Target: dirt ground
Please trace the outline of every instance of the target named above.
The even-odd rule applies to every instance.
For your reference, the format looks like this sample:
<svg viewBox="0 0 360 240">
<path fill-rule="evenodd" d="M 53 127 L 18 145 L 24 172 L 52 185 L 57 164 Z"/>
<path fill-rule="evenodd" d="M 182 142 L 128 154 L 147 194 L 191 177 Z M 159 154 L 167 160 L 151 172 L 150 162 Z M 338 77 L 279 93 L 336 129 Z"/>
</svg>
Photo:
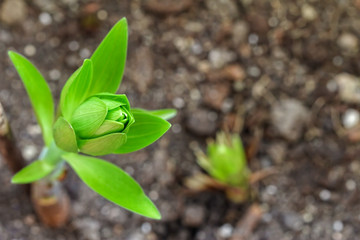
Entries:
<svg viewBox="0 0 360 240">
<path fill-rule="evenodd" d="M 360 199 L 359 195 L 360 173 L 359 143 L 360 139 L 360 63 L 359 58 L 360 0 L 296 0 L 292 1 L 280 0 L 259 1 L 247 0 L 138 0 L 98 1 L 76 0 L 1 0 L 0 5 L 0 101 L 4 106 L 25 159 L 29 162 L 36 158 L 42 147 L 41 135 L 24 88 L 7 56 L 7 50 L 16 50 L 33 61 L 48 81 L 55 98 L 59 98 L 61 88 L 71 73 L 90 55 L 114 23 L 125 16 L 129 24 L 129 43 L 127 67 L 120 91 L 127 94 L 132 106 L 154 109 L 169 107 L 178 109 L 178 115 L 172 121 L 173 127 L 160 141 L 143 150 L 132 154 L 107 157 L 134 177 L 158 207 L 164 218 L 160 221 L 153 221 L 125 211 L 92 192 L 72 173 L 65 182 L 72 199 L 71 221 L 62 229 L 50 229 L 41 224 L 33 211 L 28 197 L 21 187 L 10 184 L 11 174 L 0 157 L 0 240 L 72 240 L 76 239 L 177 240 L 197 240 L 228 239 L 243 226 L 239 223 L 252 203 L 258 203 L 264 213 L 245 239 L 252 240 L 349 240 L 360 239 Z M 249 153 L 249 166 L 253 172 L 272 167 L 277 170 L 277 174 L 268 177 L 253 186 L 254 199 L 243 205 L 233 204 L 220 192 L 191 193 L 184 185 L 184 179 L 200 171 L 191 147 L 197 144 L 204 148 L 206 139 L 215 136 L 216 131 L 225 128 L 239 132 Z"/>
</svg>

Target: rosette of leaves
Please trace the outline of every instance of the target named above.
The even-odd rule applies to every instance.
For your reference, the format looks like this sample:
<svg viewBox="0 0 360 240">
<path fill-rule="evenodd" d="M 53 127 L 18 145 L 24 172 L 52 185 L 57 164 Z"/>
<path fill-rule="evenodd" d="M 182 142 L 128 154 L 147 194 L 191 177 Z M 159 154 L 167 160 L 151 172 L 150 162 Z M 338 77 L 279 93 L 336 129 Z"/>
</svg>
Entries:
<svg viewBox="0 0 360 240">
<path fill-rule="evenodd" d="M 31 62 L 21 55 L 9 50 L 9 55 L 24 84 L 31 101 L 37 120 L 41 128 L 45 146 L 38 159 L 17 173 L 12 179 L 12 183 L 29 183 L 44 178 L 51 180 L 57 178 L 62 172 L 64 163 L 68 163 L 85 183 L 93 190 L 107 199 L 124 208 L 147 217 L 157 219 L 161 217 L 156 207 L 144 193 L 138 183 L 125 172 L 113 164 L 98 158 L 88 156 L 86 155 L 97 156 L 113 153 L 122 154 L 133 152 L 148 146 L 161 137 L 172 126 L 166 121 L 177 113 L 172 109 L 166 109 L 151 111 L 131 108 L 126 95 L 116 93 L 120 85 L 124 70 L 127 50 L 128 29 L 126 19 L 121 19 L 110 31 L 92 55 L 90 59 L 86 59 L 81 67 L 70 76 L 62 90 L 58 110 L 55 117 L 54 103 L 51 92 L 43 76 Z"/>
<path fill-rule="evenodd" d="M 196 190 L 204 190 L 210 188 L 220 189 L 224 191 L 230 200 L 237 203 L 241 203 L 248 199 L 249 195 L 249 185 L 250 171 L 247 165 L 246 155 L 239 134 L 230 134 L 223 132 L 219 132 L 216 137 L 216 141 L 211 140 L 207 146 L 207 155 L 198 149 L 195 152 L 198 164 L 210 175 L 199 174 L 187 179 L 186 184 L 189 187 Z"/>
</svg>

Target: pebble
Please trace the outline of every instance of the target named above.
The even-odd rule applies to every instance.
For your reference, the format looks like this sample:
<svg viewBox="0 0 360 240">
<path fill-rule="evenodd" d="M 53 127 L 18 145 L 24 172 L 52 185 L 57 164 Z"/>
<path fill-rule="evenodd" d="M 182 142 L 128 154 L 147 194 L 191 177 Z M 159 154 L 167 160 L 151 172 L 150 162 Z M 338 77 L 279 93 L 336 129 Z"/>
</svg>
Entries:
<svg viewBox="0 0 360 240">
<path fill-rule="evenodd" d="M 204 99 L 203 99 L 206 104 L 217 110 L 221 110 L 224 105 L 225 101 L 225 100 L 228 96 L 230 92 L 230 85 L 228 84 L 223 83 L 219 83 L 217 84 L 210 84 L 205 86 L 204 89 Z"/>
<path fill-rule="evenodd" d="M 352 191 L 356 189 L 356 182 L 354 180 L 350 179 L 348 180 L 347 180 L 345 184 L 346 188 L 348 191 Z"/>
<path fill-rule="evenodd" d="M 202 136 L 209 136 L 213 134 L 214 134 L 217 129 L 217 114 L 213 112 L 203 109 L 199 109 L 196 111 L 188 114 L 186 122 L 186 127 L 192 132 L 197 135 Z"/>
<path fill-rule="evenodd" d="M 205 3 L 210 12 L 210 14 L 215 15 L 220 15 L 223 19 L 223 21 L 229 19 L 233 19 L 238 18 L 239 14 L 238 8 L 234 0 L 220 0 L 222 1 L 216 0 L 206 0 Z"/>
<path fill-rule="evenodd" d="M 219 69 L 223 67 L 232 61 L 235 60 L 236 56 L 237 55 L 233 52 L 223 49 L 212 49 L 209 54 L 208 59 L 214 69 Z"/>
<path fill-rule="evenodd" d="M 26 55 L 30 57 L 35 55 L 36 53 L 36 49 L 34 45 L 29 44 L 24 47 L 24 51 L 25 55 Z"/>
<path fill-rule="evenodd" d="M 249 27 L 247 23 L 244 21 L 238 21 L 233 25 L 232 40 L 233 42 L 236 47 L 241 44 L 246 42 L 248 35 L 249 31 Z"/>
<path fill-rule="evenodd" d="M 360 114 L 357 110 L 353 109 L 347 109 L 343 115 L 342 120 L 342 122 L 345 128 L 349 129 L 352 128 L 358 124 L 360 119 Z"/>
<path fill-rule="evenodd" d="M 233 230 L 234 229 L 232 225 L 228 223 L 223 224 L 218 230 L 218 233 L 219 237 L 223 238 L 227 238 L 231 237 Z"/>
<path fill-rule="evenodd" d="M 151 232 L 152 228 L 151 224 L 147 222 L 146 222 L 141 225 L 141 229 L 142 233 L 147 234 Z"/>
<path fill-rule="evenodd" d="M 26 3 L 22 0 L 5 0 L 1 6 L 0 11 L 0 20 L 9 25 L 13 25 L 14 24 L 19 23 L 26 19 L 27 15 L 27 8 Z"/>
<path fill-rule="evenodd" d="M 325 189 L 324 189 L 320 191 L 319 196 L 322 201 L 329 201 L 331 198 L 331 192 L 329 190 Z"/>
<path fill-rule="evenodd" d="M 100 10 L 97 12 L 97 16 L 99 20 L 103 21 L 107 19 L 108 17 L 108 12 L 105 10 Z"/>
<path fill-rule="evenodd" d="M 299 139 L 303 133 L 305 127 L 309 120 L 310 115 L 308 109 L 302 105 L 300 101 L 293 99 L 284 99 L 274 105 L 271 110 L 271 114 L 272 124 L 281 136 L 291 141 L 295 141 Z"/>
<path fill-rule="evenodd" d="M 316 9 L 312 6 L 308 4 L 304 4 L 301 9 L 302 17 L 308 21 L 312 21 L 316 19 L 318 15 Z"/>
<path fill-rule="evenodd" d="M 303 226 L 303 224 L 302 217 L 297 214 L 298 213 L 293 212 L 289 212 L 285 214 L 284 215 L 284 223 L 286 227 L 292 230 L 297 231 L 301 230 Z"/>
<path fill-rule="evenodd" d="M 187 205 L 182 218 L 182 220 L 184 225 L 192 227 L 197 227 L 202 225 L 204 221 L 206 211 L 204 207 L 200 205 L 189 205 L 188 207 Z"/>
<path fill-rule="evenodd" d="M 60 71 L 56 69 L 52 69 L 49 73 L 49 75 L 50 79 L 54 81 L 59 80 L 61 76 L 61 72 Z"/>
<path fill-rule="evenodd" d="M 183 98 L 177 97 L 175 98 L 174 98 L 172 102 L 173 102 L 174 107 L 180 109 L 184 107 L 185 106 L 185 102 Z"/>
<path fill-rule="evenodd" d="M 52 21 L 52 18 L 50 14 L 46 12 L 42 12 L 41 14 L 40 12 L 39 19 L 40 23 L 44 25 L 45 26 L 51 25 Z"/>
<path fill-rule="evenodd" d="M 37 147 L 34 145 L 29 145 L 29 144 L 25 146 L 22 149 L 22 154 L 26 161 L 30 161 L 33 160 L 38 153 Z"/>
<path fill-rule="evenodd" d="M 342 49 L 349 52 L 356 52 L 358 49 L 358 39 L 355 35 L 351 33 L 346 32 L 342 34 L 341 34 L 338 39 L 337 42 L 338 46 Z"/>
<path fill-rule="evenodd" d="M 335 222 L 334 220 L 333 226 L 333 230 L 337 232 L 341 232 L 342 231 L 344 227 L 342 221 L 336 220 Z"/>
<path fill-rule="evenodd" d="M 80 234 L 82 237 L 82 239 L 93 240 L 100 240 L 100 223 L 97 221 L 90 218 L 82 218 L 74 220 L 74 225 L 80 233 Z"/>
<path fill-rule="evenodd" d="M 355 76 L 351 75 L 347 73 L 340 73 L 334 77 L 334 79 L 338 86 L 339 92 L 339 96 L 342 101 L 349 103 L 360 103 L 360 79 Z"/>
</svg>

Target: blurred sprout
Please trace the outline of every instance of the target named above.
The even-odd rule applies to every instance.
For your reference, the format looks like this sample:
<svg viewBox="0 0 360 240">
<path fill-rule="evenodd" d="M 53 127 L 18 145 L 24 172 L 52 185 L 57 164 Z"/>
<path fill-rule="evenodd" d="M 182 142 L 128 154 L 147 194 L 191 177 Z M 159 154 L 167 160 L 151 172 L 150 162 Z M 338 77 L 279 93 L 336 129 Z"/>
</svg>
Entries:
<svg viewBox="0 0 360 240">
<path fill-rule="evenodd" d="M 249 185 L 250 171 L 247 166 L 247 162 L 245 152 L 239 135 L 235 134 L 231 134 L 223 132 L 219 132 L 216 137 L 216 141 L 209 141 L 207 148 L 207 156 L 199 149 L 195 150 L 198 163 L 210 176 L 202 174 L 198 174 L 186 180 L 186 185 L 194 190 L 204 190 L 210 188 L 214 188 L 224 190 L 228 198 L 232 201 L 238 203 L 246 201 L 249 197 Z"/>
</svg>

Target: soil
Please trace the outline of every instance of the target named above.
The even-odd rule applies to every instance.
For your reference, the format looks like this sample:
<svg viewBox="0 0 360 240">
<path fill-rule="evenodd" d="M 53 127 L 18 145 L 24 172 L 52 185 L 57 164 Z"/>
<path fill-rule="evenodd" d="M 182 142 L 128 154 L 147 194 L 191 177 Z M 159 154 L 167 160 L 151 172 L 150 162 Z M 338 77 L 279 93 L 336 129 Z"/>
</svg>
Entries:
<svg viewBox="0 0 360 240">
<path fill-rule="evenodd" d="M 6 50 L 15 50 L 27 56 L 39 69 L 48 81 L 55 99 L 59 99 L 61 89 L 69 76 L 96 47 L 114 23 L 125 16 L 129 24 L 129 43 L 127 67 L 119 93 L 126 93 L 132 105 L 149 109 L 176 108 L 179 114 L 171 121 L 174 126 L 158 142 L 145 149 L 132 154 L 107 156 L 106 159 L 115 163 L 134 177 L 158 207 L 163 216 L 162 221 L 153 221 L 123 210 L 94 193 L 71 172 L 65 183 L 72 199 L 71 221 L 61 229 L 50 229 L 40 223 L 33 210 L 28 196 L 22 187 L 10 184 L 11 173 L 0 158 L 0 239 L 48 240 L 99 239 L 153 240 L 160 239 L 174 240 L 191 239 L 199 240 L 228 239 L 235 232 L 252 203 L 257 202 L 264 213 L 245 239 L 258 240 L 329 240 L 360 239 L 360 201 L 358 188 L 360 184 L 359 133 L 359 73 L 360 0 L 331 1 L 299 0 L 294 1 L 276 0 L 266 1 L 206 0 L 202 1 L 174 0 L 93 1 L 77 0 L 46 1 L 2 0 L 0 4 L 0 101 L 4 106 L 15 136 L 26 160 L 30 162 L 40 153 L 42 146 L 41 134 L 24 88 L 6 54 Z M 212 191 L 193 193 L 185 187 L 183 179 L 201 171 L 192 150 L 195 144 L 205 149 L 207 138 L 214 138 L 216 132 L 225 128 L 240 133 L 249 154 L 249 166 L 253 172 L 273 167 L 278 171 L 253 186 L 254 198 L 241 205 L 231 203 L 222 192 Z"/>
</svg>

